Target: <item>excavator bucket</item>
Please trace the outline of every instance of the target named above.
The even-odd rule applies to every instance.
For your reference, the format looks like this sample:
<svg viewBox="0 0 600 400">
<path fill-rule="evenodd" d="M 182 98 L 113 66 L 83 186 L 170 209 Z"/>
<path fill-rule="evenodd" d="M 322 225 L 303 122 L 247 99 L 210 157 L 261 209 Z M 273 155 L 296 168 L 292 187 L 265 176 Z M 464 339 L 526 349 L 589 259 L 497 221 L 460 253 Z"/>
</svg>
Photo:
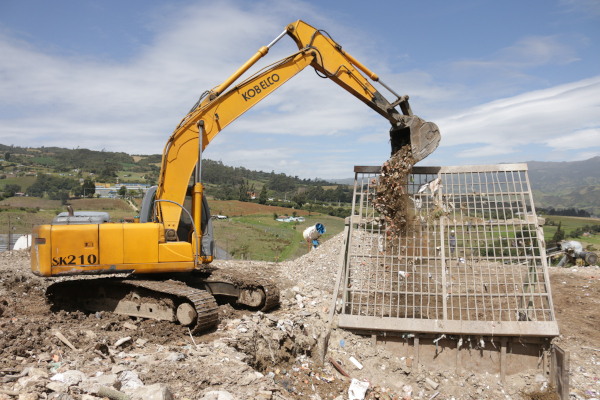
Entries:
<svg viewBox="0 0 600 400">
<path fill-rule="evenodd" d="M 410 144 L 412 153 L 415 163 L 421 161 L 434 151 L 438 147 L 441 137 L 439 129 L 435 123 L 431 122 L 427 122 L 416 116 L 405 116 L 405 123 L 399 126 L 395 126 L 390 129 L 390 138 L 392 149 L 392 156 L 405 145 Z"/>
</svg>

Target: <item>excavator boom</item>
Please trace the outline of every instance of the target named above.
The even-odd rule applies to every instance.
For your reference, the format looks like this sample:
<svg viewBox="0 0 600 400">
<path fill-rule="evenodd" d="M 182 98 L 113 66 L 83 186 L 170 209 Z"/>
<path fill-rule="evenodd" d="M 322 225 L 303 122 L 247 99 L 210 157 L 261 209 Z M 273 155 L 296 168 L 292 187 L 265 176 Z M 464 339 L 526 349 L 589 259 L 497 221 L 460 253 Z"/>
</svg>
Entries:
<svg viewBox="0 0 600 400">
<path fill-rule="evenodd" d="M 309 65 L 325 77 L 329 78 L 389 121 L 391 125 L 390 138 L 393 154 L 405 145 L 410 144 L 415 162 L 422 160 L 437 148 L 440 138 L 439 130 L 434 123 L 426 122 L 412 114 L 407 96 L 399 96 L 394 103 L 389 103 L 360 71 L 374 81 L 382 83 L 379 77 L 349 54 L 324 31 L 318 30 L 300 20 L 287 26 L 285 31 L 297 44 L 299 51 L 263 69 L 225 92 L 239 77 L 267 53 L 269 49 L 283 34 L 268 46 L 263 47 L 246 63 L 222 84 L 213 90 L 188 113 L 171 136 L 164 150 L 160 181 L 156 198 L 169 201 L 158 205 L 158 220 L 163 222 L 166 230 L 175 231 L 179 223 L 182 203 L 191 176 L 203 150 L 221 130 Z M 397 110 L 395 106 L 400 106 L 402 113 Z M 199 136 L 203 141 L 200 146 Z"/>
</svg>

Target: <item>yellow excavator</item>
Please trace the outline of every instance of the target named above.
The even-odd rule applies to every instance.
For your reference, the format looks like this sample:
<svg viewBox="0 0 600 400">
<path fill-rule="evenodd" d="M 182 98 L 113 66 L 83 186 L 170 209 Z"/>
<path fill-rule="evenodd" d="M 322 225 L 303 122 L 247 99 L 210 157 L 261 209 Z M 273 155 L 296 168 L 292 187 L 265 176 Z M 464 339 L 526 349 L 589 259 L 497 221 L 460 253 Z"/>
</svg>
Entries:
<svg viewBox="0 0 600 400">
<path fill-rule="evenodd" d="M 61 307 L 72 305 L 91 311 L 111 311 L 126 315 L 172 321 L 200 330 L 211 329 L 217 322 L 217 299 L 233 300 L 240 304 L 265 310 L 278 306 L 279 291 L 272 281 L 254 273 L 214 270 L 207 266 L 213 259 L 212 223 L 201 180 L 202 152 L 222 129 L 309 65 L 322 77 L 332 80 L 390 122 L 390 140 L 393 154 L 403 146 L 410 145 L 416 163 L 437 149 L 440 139 L 439 127 L 412 114 L 407 96 L 400 96 L 382 82 L 378 76 L 353 57 L 326 33 L 299 20 L 289 26 L 268 45 L 263 47 L 222 84 L 204 93 L 178 125 L 165 146 L 158 186 L 146 192 L 140 212 L 140 224 L 110 223 L 108 216 L 101 213 L 69 211 L 66 215 L 59 215 L 50 225 L 34 226 L 31 253 L 31 266 L 33 274 L 46 277 L 57 277 L 78 275 L 129 274 L 125 277 L 67 280 L 54 283 L 47 290 L 48 299 Z M 296 42 L 298 51 L 237 83 L 238 79 L 261 58 L 286 34 Z M 390 103 L 378 92 L 370 81 L 378 82 L 397 98 Z"/>
</svg>

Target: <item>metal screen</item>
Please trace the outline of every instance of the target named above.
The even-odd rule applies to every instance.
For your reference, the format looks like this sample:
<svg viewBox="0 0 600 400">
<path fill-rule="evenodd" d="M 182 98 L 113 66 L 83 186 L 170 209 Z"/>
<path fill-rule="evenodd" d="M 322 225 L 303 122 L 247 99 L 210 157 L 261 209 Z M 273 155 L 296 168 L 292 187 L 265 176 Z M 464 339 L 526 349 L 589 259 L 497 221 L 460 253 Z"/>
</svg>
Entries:
<svg viewBox="0 0 600 400">
<path fill-rule="evenodd" d="M 398 233 L 389 229 L 374 207 L 380 167 L 355 167 L 355 182 L 352 214 L 348 233 L 343 285 L 343 305 L 338 324 L 343 328 L 408 332 L 493 335 L 556 336 L 558 332 L 552 302 L 542 229 L 538 224 L 529 183 L 526 164 L 506 164 L 502 165 L 449 167 L 415 167 L 398 194 L 407 207 L 406 223 Z"/>
</svg>

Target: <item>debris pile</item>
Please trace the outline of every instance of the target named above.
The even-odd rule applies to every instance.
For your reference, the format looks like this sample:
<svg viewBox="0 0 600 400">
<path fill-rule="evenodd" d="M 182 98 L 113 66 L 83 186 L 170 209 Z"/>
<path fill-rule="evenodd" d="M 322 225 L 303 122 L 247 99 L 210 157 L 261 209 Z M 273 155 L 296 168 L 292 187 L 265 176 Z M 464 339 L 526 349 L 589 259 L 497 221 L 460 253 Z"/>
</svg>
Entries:
<svg viewBox="0 0 600 400">
<path fill-rule="evenodd" d="M 440 364 L 439 370 L 419 369 L 410 354 L 403 356 L 391 352 L 382 345 L 373 345 L 371 337 L 360 336 L 338 328 L 328 320 L 337 273 L 341 235 L 337 235 L 300 259 L 282 263 L 217 261 L 220 268 L 247 266 L 248 270 L 273 277 L 280 287 L 281 308 L 269 313 L 234 309 L 228 305 L 219 307 L 220 323 L 217 330 L 192 337 L 186 328 L 166 322 L 133 319 L 108 313 L 52 312 L 44 299 L 45 288 L 53 281 L 30 274 L 28 252 L 0 253 L 0 297 L 4 311 L 0 318 L 0 400 L 99 400 L 105 398 L 203 400 L 245 399 L 260 400 L 301 399 L 339 400 L 352 398 L 379 399 L 525 399 L 527 394 L 549 389 L 547 379 L 538 371 L 524 371 L 507 377 L 506 382 L 500 383 L 498 375 L 455 370 L 455 366 Z M 571 351 L 571 399 L 600 398 L 600 334 L 596 326 L 600 313 L 596 304 L 600 291 L 600 268 L 588 269 L 550 269 L 551 279 L 561 288 L 553 297 L 561 332 L 565 335 L 556 339 L 560 347 Z"/>
<path fill-rule="evenodd" d="M 406 145 L 397 152 L 387 161 L 382 165 L 381 174 L 378 180 L 373 180 L 372 184 L 376 186 L 376 193 L 375 197 L 372 201 L 376 210 L 380 215 L 379 222 L 384 224 L 387 236 L 397 239 L 400 233 L 404 232 L 406 229 L 408 215 L 408 176 L 412 173 L 412 168 L 415 162 L 413 158 L 410 145 Z"/>
</svg>

